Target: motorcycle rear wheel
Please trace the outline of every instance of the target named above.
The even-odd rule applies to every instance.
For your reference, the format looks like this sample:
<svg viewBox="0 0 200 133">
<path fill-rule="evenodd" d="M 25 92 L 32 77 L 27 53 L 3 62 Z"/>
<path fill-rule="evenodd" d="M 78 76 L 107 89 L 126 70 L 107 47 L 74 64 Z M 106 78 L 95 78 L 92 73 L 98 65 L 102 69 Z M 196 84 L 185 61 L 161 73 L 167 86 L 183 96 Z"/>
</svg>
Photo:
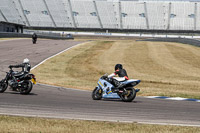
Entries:
<svg viewBox="0 0 200 133">
<path fill-rule="evenodd" d="M 31 91 L 33 87 L 33 83 L 30 81 L 24 81 L 23 85 L 22 83 L 23 86 L 24 87 L 20 89 L 20 94 L 29 94 Z"/>
<path fill-rule="evenodd" d="M 102 89 L 98 89 L 98 87 L 97 87 L 93 90 L 92 95 L 93 100 L 101 100 L 102 98 L 103 90 Z"/>
<path fill-rule="evenodd" d="M 2 93 L 7 89 L 8 85 L 6 82 L 0 82 L 0 93 Z"/>
<path fill-rule="evenodd" d="M 136 93 L 135 89 L 131 87 L 126 87 L 128 88 L 125 88 L 127 92 L 127 94 L 122 94 L 124 93 L 120 94 L 119 94 L 121 98 L 124 102 L 131 102 L 135 99 L 136 95 Z"/>
</svg>

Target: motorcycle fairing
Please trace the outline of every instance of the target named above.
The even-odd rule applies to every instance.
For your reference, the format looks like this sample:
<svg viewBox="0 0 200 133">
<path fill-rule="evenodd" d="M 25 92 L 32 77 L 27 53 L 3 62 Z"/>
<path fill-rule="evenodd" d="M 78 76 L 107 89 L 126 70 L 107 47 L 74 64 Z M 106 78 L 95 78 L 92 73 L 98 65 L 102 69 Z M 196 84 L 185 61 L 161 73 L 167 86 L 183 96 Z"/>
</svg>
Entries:
<svg viewBox="0 0 200 133">
<path fill-rule="evenodd" d="M 118 94 L 117 93 L 113 93 L 111 90 L 112 87 L 114 87 L 112 84 L 103 79 L 99 79 L 98 83 L 99 87 L 98 85 L 99 90 L 100 88 L 104 91 L 103 92 L 102 98 L 118 98 L 116 99 L 120 98 Z"/>
</svg>

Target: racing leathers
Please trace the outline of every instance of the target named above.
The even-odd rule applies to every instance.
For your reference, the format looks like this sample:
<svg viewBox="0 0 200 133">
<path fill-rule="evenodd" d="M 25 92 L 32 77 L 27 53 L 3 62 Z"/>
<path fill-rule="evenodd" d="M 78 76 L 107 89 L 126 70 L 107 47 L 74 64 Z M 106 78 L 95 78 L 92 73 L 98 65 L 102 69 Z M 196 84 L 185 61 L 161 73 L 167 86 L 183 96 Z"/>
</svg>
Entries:
<svg viewBox="0 0 200 133">
<path fill-rule="evenodd" d="M 124 81 L 129 79 L 127 73 L 125 69 L 117 69 L 115 72 L 109 75 L 108 74 L 108 79 L 110 83 L 114 85 L 116 88 L 115 87 L 116 91 L 117 91 L 124 86 L 122 85 L 124 84 L 120 83 L 120 81 Z M 113 77 L 117 75 L 120 77 Z"/>
<path fill-rule="evenodd" d="M 20 68 L 21 66 L 22 70 L 22 71 L 14 74 L 14 76 L 18 76 L 19 78 L 23 78 L 24 75 L 29 73 L 31 69 L 31 65 L 28 63 L 21 63 L 23 64 L 14 65 L 10 65 L 9 68 Z"/>
<path fill-rule="evenodd" d="M 37 40 L 37 34 L 35 32 L 32 36 L 33 41 L 34 40 Z"/>
</svg>

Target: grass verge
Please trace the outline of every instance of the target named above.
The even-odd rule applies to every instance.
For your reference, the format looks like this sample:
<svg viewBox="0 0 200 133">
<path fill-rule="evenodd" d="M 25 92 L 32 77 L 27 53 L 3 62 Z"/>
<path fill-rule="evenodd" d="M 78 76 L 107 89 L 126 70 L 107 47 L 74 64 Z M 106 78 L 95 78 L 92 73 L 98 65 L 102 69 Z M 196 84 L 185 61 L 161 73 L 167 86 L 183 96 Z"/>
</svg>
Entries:
<svg viewBox="0 0 200 133">
<path fill-rule="evenodd" d="M 113 73 L 115 64 L 120 63 L 124 65 L 124 67 L 127 71 L 130 78 L 140 79 L 142 81 L 137 87 L 141 89 L 140 95 L 145 96 L 160 95 L 162 96 L 183 97 L 200 99 L 200 59 L 199 61 L 200 53 L 200 48 L 189 45 L 179 44 L 181 43 L 157 42 L 138 42 L 133 40 L 121 41 L 104 41 L 92 41 L 82 44 L 51 59 L 47 61 L 32 71 L 36 75 L 38 82 L 48 84 L 73 88 L 84 89 L 92 90 L 95 87 L 99 77 L 106 73 Z"/>
<path fill-rule="evenodd" d="M 73 120 L 55 119 L 35 118 L 27 117 L 5 116 L 1 116 L 0 114 L 0 132 L 3 133 L 56 133 L 107 133 L 145 133 L 149 132 L 154 133 L 161 133 L 159 132 L 166 133 L 198 133 L 200 132 L 200 128 L 196 127 L 188 127 L 164 125 L 151 125 L 143 124 L 131 123 L 109 122 L 86 121 L 80 120 Z"/>
</svg>

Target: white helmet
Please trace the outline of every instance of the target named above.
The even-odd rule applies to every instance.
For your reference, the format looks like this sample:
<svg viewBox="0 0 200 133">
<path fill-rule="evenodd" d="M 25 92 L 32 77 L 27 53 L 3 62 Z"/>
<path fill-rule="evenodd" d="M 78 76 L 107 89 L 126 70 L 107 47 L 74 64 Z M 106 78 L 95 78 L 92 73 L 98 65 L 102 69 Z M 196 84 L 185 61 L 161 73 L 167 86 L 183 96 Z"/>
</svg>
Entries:
<svg viewBox="0 0 200 133">
<path fill-rule="evenodd" d="M 29 63 L 29 59 L 27 58 L 26 57 L 23 61 L 23 63 Z"/>
</svg>

